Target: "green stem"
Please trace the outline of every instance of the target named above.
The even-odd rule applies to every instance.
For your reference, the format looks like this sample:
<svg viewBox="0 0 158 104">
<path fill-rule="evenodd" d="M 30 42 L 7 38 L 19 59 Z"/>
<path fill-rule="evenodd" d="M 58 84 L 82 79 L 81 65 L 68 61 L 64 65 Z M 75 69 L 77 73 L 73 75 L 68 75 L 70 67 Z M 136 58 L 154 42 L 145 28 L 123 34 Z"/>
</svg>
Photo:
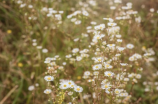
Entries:
<svg viewBox="0 0 158 104">
<path fill-rule="evenodd" d="M 82 98 L 82 93 L 79 93 L 81 101 L 81 104 L 84 104 L 83 97 Z"/>
</svg>

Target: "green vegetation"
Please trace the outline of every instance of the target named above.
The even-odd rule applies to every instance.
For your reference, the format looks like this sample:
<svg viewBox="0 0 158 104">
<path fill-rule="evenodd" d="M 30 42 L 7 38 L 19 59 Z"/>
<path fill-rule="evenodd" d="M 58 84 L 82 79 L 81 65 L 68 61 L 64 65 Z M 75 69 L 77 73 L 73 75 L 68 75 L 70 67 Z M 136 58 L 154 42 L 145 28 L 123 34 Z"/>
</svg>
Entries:
<svg viewBox="0 0 158 104">
<path fill-rule="evenodd" d="M 0 0 L 0 104 L 158 104 L 158 66 L 157 62 L 158 56 L 158 10 L 157 6 L 158 2 L 153 0 L 141 0 L 137 1 L 127 0 Z"/>
</svg>

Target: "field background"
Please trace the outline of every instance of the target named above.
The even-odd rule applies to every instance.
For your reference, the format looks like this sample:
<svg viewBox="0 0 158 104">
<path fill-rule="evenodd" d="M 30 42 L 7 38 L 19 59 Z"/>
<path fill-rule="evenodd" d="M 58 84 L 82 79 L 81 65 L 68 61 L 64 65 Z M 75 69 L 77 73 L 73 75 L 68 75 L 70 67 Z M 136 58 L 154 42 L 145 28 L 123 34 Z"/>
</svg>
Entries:
<svg viewBox="0 0 158 104">
<path fill-rule="evenodd" d="M 101 23 L 102 18 L 109 16 L 111 17 L 115 15 L 108 10 L 109 5 L 103 3 L 104 0 L 97 0 L 98 6 L 92 9 L 98 12 L 94 16 L 89 18 L 85 18 L 82 25 L 78 26 L 72 25 L 72 23 L 68 21 L 66 16 L 72 13 L 71 8 L 80 8 L 77 4 L 78 0 L 60 0 L 52 4 L 50 3 L 45 3 L 35 0 L 31 1 L 35 8 L 34 10 L 30 10 L 25 8 L 19 8 L 18 4 L 11 0 L 0 0 L 0 99 L 1 103 L 6 104 L 49 104 L 48 99 L 43 92 L 46 87 L 46 83 L 43 79 L 46 70 L 46 66 L 44 63 L 44 58 L 56 55 L 60 55 L 63 60 L 65 56 L 69 53 L 73 47 L 80 47 L 80 43 L 74 43 L 73 39 L 80 37 L 82 32 L 86 31 L 85 27 L 89 25 L 87 21 L 95 21 Z M 150 84 L 151 89 L 148 93 L 143 90 L 147 87 L 142 82 L 149 82 L 153 83 L 158 82 L 158 74 L 155 73 L 158 71 L 158 12 L 157 14 L 158 6 L 158 0 L 123 0 L 122 6 L 128 2 L 133 2 L 133 10 L 136 10 L 142 19 L 141 23 L 139 28 L 136 28 L 134 24 L 131 23 L 130 25 L 125 22 L 121 32 L 123 34 L 128 34 L 123 37 L 126 41 L 135 42 L 138 48 L 138 52 L 141 47 L 152 48 L 155 52 L 155 61 L 151 63 L 150 67 L 144 66 L 143 74 L 137 85 L 136 83 L 133 89 L 133 93 L 132 104 L 158 104 L 158 90 L 156 90 L 154 85 Z M 63 18 L 62 19 L 63 23 L 59 26 L 54 29 L 50 28 L 57 24 L 55 20 L 47 19 L 38 9 L 44 6 L 52 7 L 56 10 L 64 10 Z M 80 69 L 75 71 L 68 71 L 69 75 L 74 80 L 78 81 L 82 81 L 81 77 L 82 73 Z M 35 48 L 32 44 L 33 39 L 37 39 L 37 44 L 42 47 L 48 49 L 48 53 L 42 53 L 42 51 Z M 25 17 L 26 13 L 29 16 L 33 15 L 37 16 L 37 21 L 31 21 Z M 38 82 L 39 86 L 33 91 L 28 91 L 28 86 L 37 84 Z M 156 12 L 152 13 L 150 12 L 150 8 L 154 8 Z M 67 66 L 67 70 L 75 67 L 71 65 Z M 86 46 L 86 39 L 84 45 L 83 43 L 83 47 Z M 64 78 L 65 76 L 60 75 L 60 78 Z M 24 0 L 26 3 L 30 0 Z"/>
</svg>

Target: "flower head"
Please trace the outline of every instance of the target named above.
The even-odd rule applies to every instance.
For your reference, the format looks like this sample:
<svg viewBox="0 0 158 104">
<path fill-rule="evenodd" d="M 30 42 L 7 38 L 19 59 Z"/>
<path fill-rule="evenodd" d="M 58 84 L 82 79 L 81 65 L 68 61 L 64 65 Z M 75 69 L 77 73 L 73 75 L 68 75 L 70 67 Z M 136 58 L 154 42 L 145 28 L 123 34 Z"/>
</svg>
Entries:
<svg viewBox="0 0 158 104">
<path fill-rule="evenodd" d="M 60 88 L 61 89 L 65 89 L 69 88 L 69 84 L 68 83 L 64 81 L 64 82 L 61 83 Z"/>
<path fill-rule="evenodd" d="M 83 90 L 83 88 L 79 86 L 77 86 L 73 89 L 77 92 L 82 92 Z"/>
<path fill-rule="evenodd" d="M 93 70 L 98 70 L 102 68 L 102 65 L 100 64 L 95 65 L 93 66 Z"/>
<path fill-rule="evenodd" d="M 45 90 L 44 91 L 45 94 L 50 94 L 51 93 L 51 89 L 47 89 Z"/>
<path fill-rule="evenodd" d="M 104 71 L 104 75 L 108 77 L 110 77 L 114 76 L 114 73 L 110 71 L 106 71 L 105 73 Z"/>
<path fill-rule="evenodd" d="M 54 77 L 52 76 L 46 76 L 43 78 L 47 81 L 53 81 L 54 79 Z"/>
<path fill-rule="evenodd" d="M 108 26 L 116 26 L 118 24 L 114 23 L 110 22 L 109 24 L 108 22 Z"/>
</svg>

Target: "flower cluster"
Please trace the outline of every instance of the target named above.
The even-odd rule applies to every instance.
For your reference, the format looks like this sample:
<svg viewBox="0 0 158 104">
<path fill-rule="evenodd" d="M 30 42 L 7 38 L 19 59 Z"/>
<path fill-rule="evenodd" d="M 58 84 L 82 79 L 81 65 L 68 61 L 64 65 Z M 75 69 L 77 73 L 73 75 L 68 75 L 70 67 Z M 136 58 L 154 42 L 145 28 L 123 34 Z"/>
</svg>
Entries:
<svg viewBox="0 0 158 104">
<path fill-rule="evenodd" d="M 84 102 L 91 103 L 91 102 L 100 104 L 107 103 L 115 104 L 118 103 L 131 103 L 129 99 L 133 97 L 132 92 L 133 88 L 139 81 L 143 77 L 142 72 L 144 69 L 143 65 L 150 66 L 152 61 L 156 61 L 154 57 L 151 57 L 156 54 L 152 48 L 146 49 L 145 45 L 140 49 L 141 45 L 137 47 L 138 43 L 134 36 L 129 33 L 134 28 L 130 28 L 130 25 L 135 24 L 133 27 L 140 27 L 142 20 L 137 11 L 132 10 L 132 3 L 128 2 L 124 5 L 121 0 L 104 0 L 109 6 L 110 15 L 107 11 L 107 15 L 100 16 L 100 10 L 99 5 L 103 5 L 96 0 L 76 1 L 71 1 L 76 4 L 69 8 L 65 10 L 61 10 L 57 7 L 61 4 L 65 2 L 64 0 L 55 1 L 51 0 L 42 0 L 43 6 L 39 7 L 41 8 L 35 9 L 36 5 L 42 5 L 37 3 L 32 4 L 26 3 L 21 0 L 17 0 L 19 1 L 15 1 L 21 9 L 25 9 L 29 10 L 24 16 L 28 24 L 28 29 L 27 31 L 30 35 L 30 37 L 42 37 L 39 40 L 33 39 L 31 44 L 39 50 L 41 50 L 38 54 L 38 58 L 42 60 L 40 52 L 45 53 L 49 53 L 51 49 L 53 54 L 49 55 L 55 57 L 46 57 L 44 62 L 47 66 L 47 71 L 45 72 L 44 79 L 47 86 L 43 93 L 53 96 L 53 101 L 56 103 L 62 104 L 65 98 L 69 98 L 64 102 L 75 103 L 81 102 L 83 104 Z M 55 53 L 54 49 L 55 43 L 48 48 L 43 47 L 48 44 L 45 39 L 52 41 L 52 36 L 56 42 L 56 38 L 60 38 L 59 40 L 64 44 L 63 46 L 67 47 L 66 51 L 59 53 L 61 55 L 54 55 Z M 150 91 L 149 85 L 153 84 L 144 82 L 144 85 L 148 85 L 145 89 L 146 92 Z M 30 86 L 28 89 L 31 91 L 35 89 L 35 86 Z M 152 14 L 155 10 L 151 7 L 150 11 Z M 48 6 L 49 3 L 55 4 L 52 7 Z M 38 22 L 36 26 L 32 25 L 34 22 Z M 31 31 L 35 28 L 39 27 L 36 31 Z M 47 25 L 43 25 L 44 22 L 48 23 Z M 76 78 L 76 76 L 81 76 L 80 78 Z M 155 87 L 157 90 L 157 81 Z M 61 32 L 61 36 L 57 35 Z M 38 45 L 42 41 L 42 45 Z M 39 26 L 39 24 L 42 20 L 42 22 Z M 41 31 L 45 31 L 42 34 Z M 126 27 L 126 31 L 124 31 Z"/>
</svg>

